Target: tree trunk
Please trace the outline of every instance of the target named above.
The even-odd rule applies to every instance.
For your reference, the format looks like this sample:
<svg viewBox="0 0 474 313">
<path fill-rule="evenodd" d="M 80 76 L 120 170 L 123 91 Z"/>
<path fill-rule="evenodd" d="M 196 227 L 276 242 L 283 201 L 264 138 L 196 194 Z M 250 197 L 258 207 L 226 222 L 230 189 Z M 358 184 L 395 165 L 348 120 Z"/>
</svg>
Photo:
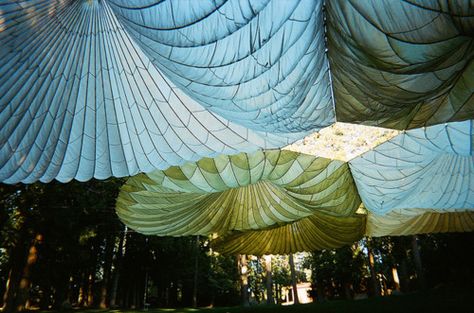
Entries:
<svg viewBox="0 0 474 313">
<path fill-rule="evenodd" d="M 418 243 L 418 238 L 415 234 L 412 238 L 412 248 L 414 261 L 416 270 L 416 274 L 418 282 L 420 289 L 425 289 L 426 287 L 422 263 L 420 251 Z"/>
<path fill-rule="evenodd" d="M 17 299 L 20 283 L 22 276 L 25 263 L 27 256 L 28 248 L 25 243 L 30 240 L 26 225 L 27 220 L 26 218 L 19 231 L 19 237 L 16 245 L 14 245 L 10 251 L 10 258 L 9 262 L 10 268 L 7 280 L 3 297 L 3 306 L 2 308 L 3 312 L 12 312 L 16 309 Z"/>
<path fill-rule="evenodd" d="M 31 271 L 38 258 L 38 245 L 42 242 L 43 238 L 42 234 L 37 234 L 32 242 L 27 255 L 24 252 L 24 247 L 20 245 L 14 252 L 15 256 L 12 261 L 12 266 L 9 275 L 4 296 L 4 303 L 3 312 L 23 311 L 26 309 L 29 298 L 30 281 Z M 26 256 L 26 262 L 24 261 Z"/>
<path fill-rule="evenodd" d="M 87 275 L 84 271 L 81 276 L 81 280 L 80 285 L 78 296 L 77 303 L 79 307 L 84 307 L 86 302 L 86 298 L 87 282 Z"/>
<path fill-rule="evenodd" d="M 62 275 L 61 276 L 62 279 L 58 279 L 58 282 L 54 286 L 54 291 L 55 289 L 54 295 L 53 308 L 56 310 L 60 310 L 65 309 L 71 306 L 70 300 L 70 296 L 72 292 L 73 284 L 73 277 L 69 277 Z"/>
<path fill-rule="evenodd" d="M 108 308 L 108 291 L 111 273 L 111 270 L 113 258 L 113 253 L 116 239 L 114 235 L 108 235 L 106 242 L 105 258 L 104 267 L 104 273 L 101 287 L 100 302 L 99 307 L 103 309 Z"/>
<path fill-rule="evenodd" d="M 74 278 L 73 276 L 69 276 L 67 279 L 67 282 L 63 285 L 66 286 L 67 286 L 64 293 L 63 291 L 63 299 L 62 303 L 66 302 L 70 306 L 72 307 L 74 288 Z M 58 300 L 58 297 L 56 297 L 56 300 Z"/>
<path fill-rule="evenodd" d="M 400 288 L 402 292 L 408 292 L 410 288 L 409 285 L 410 285 L 409 282 L 408 269 L 406 255 L 405 258 L 402 259 L 400 263 Z"/>
<path fill-rule="evenodd" d="M 320 280 L 317 279 L 317 276 L 316 278 L 316 294 L 317 300 L 321 302 L 326 301 L 326 295 L 324 287 Z"/>
<path fill-rule="evenodd" d="M 2 312 L 10 312 L 14 311 L 15 307 L 15 301 L 19 283 L 21 276 L 21 267 L 14 264 L 10 270 L 6 284 L 5 292 L 3 298 L 3 303 Z"/>
<path fill-rule="evenodd" d="M 349 299 L 348 300 L 353 298 L 353 295 L 351 283 L 347 282 L 345 282 L 344 281 L 343 286 L 344 291 L 345 299 Z"/>
<path fill-rule="evenodd" d="M 135 284 L 135 288 L 134 288 L 131 290 L 132 294 L 132 299 L 130 308 L 133 309 L 137 309 L 139 308 L 138 301 L 139 296 L 138 295 L 138 291 L 139 287 L 136 281 Z"/>
<path fill-rule="evenodd" d="M 250 304 L 249 303 L 248 282 L 248 268 L 247 259 L 246 255 L 239 255 L 238 258 L 238 264 L 241 282 L 241 287 L 242 305 L 247 308 Z"/>
<path fill-rule="evenodd" d="M 290 254 L 289 256 L 289 260 L 291 276 L 292 285 L 293 293 L 294 304 L 299 304 L 299 299 L 298 294 L 297 283 L 296 272 L 294 263 L 293 254 Z"/>
<path fill-rule="evenodd" d="M 28 253 L 27 259 L 20 282 L 19 287 L 17 298 L 18 298 L 17 303 L 17 308 L 16 308 L 18 312 L 24 311 L 27 307 L 27 303 L 29 299 L 29 292 L 31 283 L 30 279 L 31 275 L 31 271 L 38 258 L 38 245 L 42 243 L 44 237 L 40 234 L 37 234 L 30 247 Z"/>
<path fill-rule="evenodd" d="M 276 300 L 276 304 L 279 304 L 280 302 L 281 297 L 279 284 L 277 283 L 275 283 L 275 292 Z"/>
<path fill-rule="evenodd" d="M 369 238 L 367 238 L 367 249 L 368 253 L 369 265 L 371 280 L 373 288 L 373 291 L 375 296 L 379 296 L 380 294 L 380 290 L 376 272 L 375 269 L 375 265 L 374 256 L 372 250 L 372 240 Z"/>
<path fill-rule="evenodd" d="M 93 272 L 88 275 L 87 286 L 87 307 L 92 307 L 94 300 L 94 294 L 93 290 L 95 278 L 95 268 Z"/>
<path fill-rule="evenodd" d="M 9 272 L 8 278 L 6 284 L 5 292 L 3 298 L 3 305 L 2 312 L 10 312 L 14 311 L 15 307 L 15 301 L 20 279 L 21 279 L 21 271 L 22 265 L 21 267 L 22 262 L 17 263 L 13 262 L 12 266 Z"/>
<path fill-rule="evenodd" d="M 170 287 L 166 287 L 165 290 L 165 303 L 166 307 L 168 307 L 170 303 L 170 298 L 169 293 L 170 295 L 169 288 Z"/>
<path fill-rule="evenodd" d="M 120 276 L 120 271 L 122 266 L 123 248 L 126 241 L 127 227 L 125 227 L 122 235 L 120 238 L 119 244 L 116 256 L 115 263 L 115 268 L 113 274 L 113 279 L 111 287 L 110 298 L 109 306 L 112 308 L 116 307 L 116 303 L 118 287 L 118 284 Z"/>
<path fill-rule="evenodd" d="M 265 261 L 266 275 L 266 282 L 267 300 L 267 304 L 274 304 L 273 293 L 272 271 L 272 263 L 271 265 L 272 257 L 269 255 L 265 255 L 267 256 L 264 256 Z"/>
<path fill-rule="evenodd" d="M 99 258 L 101 238 L 97 236 L 94 241 L 94 244 L 92 248 L 92 260 L 91 264 L 87 278 L 87 307 L 91 307 L 93 306 L 96 299 L 94 299 L 94 292 L 96 276 L 96 268 Z"/>
<path fill-rule="evenodd" d="M 399 292 L 400 290 L 400 281 L 397 268 L 395 266 L 393 267 L 392 268 L 392 275 L 394 283 L 394 289 Z"/>
<path fill-rule="evenodd" d="M 148 273 L 146 270 L 145 275 L 144 291 L 143 294 L 143 308 L 144 310 L 148 309 L 147 304 L 147 300 L 148 280 Z"/>
<path fill-rule="evenodd" d="M 197 297 L 198 281 L 199 261 L 199 254 L 200 240 L 199 236 L 200 235 L 196 236 L 195 256 L 194 270 L 193 289 L 192 300 L 192 304 L 193 308 L 197 308 Z"/>
</svg>

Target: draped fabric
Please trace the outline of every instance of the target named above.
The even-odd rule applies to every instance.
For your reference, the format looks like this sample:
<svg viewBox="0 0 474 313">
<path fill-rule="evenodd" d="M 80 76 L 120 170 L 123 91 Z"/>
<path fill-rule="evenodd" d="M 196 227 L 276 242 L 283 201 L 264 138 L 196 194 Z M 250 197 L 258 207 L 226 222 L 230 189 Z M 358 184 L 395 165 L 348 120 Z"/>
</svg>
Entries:
<svg viewBox="0 0 474 313">
<path fill-rule="evenodd" d="M 0 181 L 8 183 L 42 181 L 120 177 L 161 169 L 206 157 L 282 147 L 339 120 L 402 129 L 473 119 L 474 113 L 474 10 L 468 1 L 454 0 L 450 2 L 385 0 L 358 1 L 352 0 L 299 0 L 291 1 L 269 0 L 244 1 L 236 0 L 199 1 L 123 0 L 0 0 Z"/>
<path fill-rule="evenodd" d="M 383 215 L 395 209 L 427 209 L 439 212 L 450 212 L 474 209 L 474 176 L 473 121 L 465 121 L 411 130 L 403 133 L 350 161 L 351 171 L 363 203 L 368 210 L 379 215 Z"/>
<path fill-rule="evenodd" d="M 243 153 L 232 156 L 219 156 L 213 159 L 206 158 L 194 163 L 188 163 L 182 166 L 140 175 L 130 178 L 122 188 L 117 201 L 116 211 L 121 220 L 131 228 L 146 234 L 167 235 L 175 236 L 218 233 L 224 234 L 232 230 L 242 230 L 259 229 L 300 219 L 311 215 L 316 212 L 325 212 L 333 216 L 351 216 L 359 206 L 360 202 L 347 163 L 283 150 L 271 150 L 249 154 Z"/>
<path fill-rule="evenodd" d="M 406 1 L 378 0 L 359 1 L 355 0 L 337 0 L 327 2 L 328 41 L 329 55 L 338 121 L 361 123 L 400 129 L 420 127 L 451 121 L 470 119 L 474 116 L 474 9 L 470 1 L 458 0 L 449 1 L 411 0 Z"/>
<path fill-rule="evenodd" d="M 325 47 L 322 0 L 277 1 L 273 0 L 243 1 L 238 0 L 198 1 L 167 1 L 155 0 L 138 3 L 125 0 L 110 0 L 111 6 L 125 27 L 154 64 L 186 93 L 210 110 L 228 119 L 255 130 L 276 133 L 303 133 L 329 125 L 335 122 L 331 93 L 327 58 L 325 54 Z"/>
<path fill-rule="evenodd" d="M 165 168 L 206 157 L 282 147 L 338 120 L 403 129 L 474 118 L 474 12 L 468 1 L 454 0 L 447 3 L 418 0 L 403 1 L 379 0 L 366 1 L 276 0 L 163 1 L 159 0 L 64 0 L 0 0 L 0 181 L 9 183 L 42 181 L 120 177 Z"/>
<path fill-rule="evenodd" d="M 347 239 L 339 241 L 339 245 L 349 244 L 364 236 L 394 236 L 420 234 L 425 233 L 474 231 L 474 166 L 473 121 L 464 121 L 410 130 L 400 134 L 349 162 L 352 174 L 366 211 L 358 216 L 366 216 L 362 232 L 356 232 L 357 226 L 338 216 L 333 222 L 317 223 L 318 217 L 314 215 L 276 228 L 233 234 L 216 240 L 214 248 L 223 253 L 291 253 L 304 250 L 309 251 L 336 247 L 330 240 Z M 353 237 L 343 235 L 353 226 Z"/>
<path fill-rule="evenodd" d="M 310 216 L 294 222 L 282 226 L 261 230 L 255 230 L 244 232 L 239 232 L 211 241 L 213 249 L 225 254 L 232 254 L 239 253 L 256 255 L 271 254 L 286 254 L 305 251 L 311 251 L 336 248 L 347 245 L 359 240 L 364 235 L 366 222 L 365 215 L 357 214 L 345 217 L 335 216 L 321 212 L 317 212 Z"/>
<path fill-rule="evenodd" d="M 338 247 L 353 242 L 365 234 L 375 236 L 474 230 L 474 9 L 468 1 L 393 0 L 295 0 L 217 1 L 105 0 L 0 0 L 0 181 L 7 183 L 44 181 L 134 176 L 122 187 L 115 210 L 124 223 L 141 233 L 174 236 L 218 233 L 217 248 L 225 252 L 282 253 Z M 407 130 L 347 163 L 278 149 L 334 122 L 341 121 Z M 357 211 L 362 201 L 367 211 Z"/>
<path fill-rule="evenodd" d="M 347 217 L 337 217 L 318 212 L 309 217 L 277 227 L 273 227 L 262 230 L 255 230 L 244 232 L 234 232 L 211 241 L 212 248 L 220 253 L 227 254 L 243 253 L 256 255 L 269 254 L 286 254 L 305 251 L 313 251 L 327 249 L 332 249 L 351 244 L 359 240 L 364 236 L 378 237 L 387 236 L 401 236 L 430 233 L 463 232 L 474 231 L 474 211 L 440 213 L 432 210 L 418 209 L 406 209 L 404 210 L 395 210 L 385 215 L 378 215 L 373 213 L 357 214 Z"/>
<path fill-rule="evenodd" d="M 429 233 L 462 232 L 474 231 L 474 212 L 472 208 L 471 211 L 445 212 L 441 213 L 433 210 L 415 209 L 405 209 L 403 210 L 395 210 L 385 215 L 379 215 L 372 213 L 367 214 L 366 235 L 375 237 L 409 235 Z"/>
<path fill-rule="evenodd" d="M 127 176 L 197 160 L 204 156 L 252 151 L 260 147 L 279 147 L 290 139 L 268 133 L 255 132 L 210 112 L 188 97 L 157 69 L 150 62 L 118 22 L 106 1 L 37 1 L 0 2 L 0 181 L 10 183 L 58 180 L 67 181 L 73 178 L 83 181 L 93 178 L 104 179 L 111 176 Z"/>
<path fill-rule="evenodd" d="M 273 150 L 203 159 L 197 162 L 130 178 L 122 188 L 117 203 L 117 214 L 128 226 L 142 233 L 162 235 L 189 235 L 217 233 L 220 237 L 213 243 L 215 249 L 224 253 L 247 253 L 251 254 L 284 253 L 333 248 L 352 243 L 364 236 L 406 235 L 419 233 L 473 231 L 474 227 L 474 121 L 456 122 L 405 131 L 348 162 L 338 161 L 285 150 Z M 362 199 L 363 208 L 359 208 Z"/>
</svg>

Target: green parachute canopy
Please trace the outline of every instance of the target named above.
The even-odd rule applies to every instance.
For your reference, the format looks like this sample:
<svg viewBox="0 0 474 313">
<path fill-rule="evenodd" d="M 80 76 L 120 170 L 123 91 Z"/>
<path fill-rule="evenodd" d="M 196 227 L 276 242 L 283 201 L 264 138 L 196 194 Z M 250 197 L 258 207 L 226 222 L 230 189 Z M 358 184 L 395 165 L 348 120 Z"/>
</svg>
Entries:
<svg viewBox="0 0 474 313">
<path fill-rule="evenodd" d="M 116 210 L 119 217 L 131 228 L 146 234 L 178 236 L 217 233 L 224 234 L 232 230 L 242 230 L 259 229 L 297 220 L 311 215 L 315 212 L 326 212 L 334 216 L 351 216 L 360 205 L 360 200 L 347 163 L 283 150 L 268 150 L 249 154 L 243 153 L 231 156 L 222 155 L 213 159 L 205 158 L 195 163 L 188 163 L 179 167 L 172 167 L 167 170 L 138 175 L 129 179 L 120 192 L 117 202 Z"/>
<path fill-rule="evenodd" d="M 281 226 L 260 230 L 253 230 L 245 232 L 234 232 L 213 240 L 212 245 L 213 249 L 225 254 L 233 254 L 237 253 L 258 255 L 269 254 L 287 254 L 302 251 L 311 251 L 335 248 L 351 244 L 364 236 L 366 224 L 366 216 L 362 214 L 354 214 L 350 216 L 336 216 L 322 212 L 317 212 L 310 216 L 294 222 Z"/>
<path fill-rule="evenodd" d="M 440 213 L 424 210 L 414 210 L 393 211 L 385 215 L 378 215 L 370 212 L 358 213 L 348 217 L 337 217 L 322 213 L 315 213 L 311 216 L 282 226 L 265 229 L 242 232 L 235 231 L 211 241 L 213 249 L 225 254 L 233 254 L 237 253 L 258 255 L 269 254 L 286 254 L 298 252 L 338 248 L 345 245 L 349 245 L 359 240 L 364 236 L 369 236 L 373 237 L 411 235 L 428 233 L 465 232 L 474 230 L 474 211 Z"/>
<path fill-rule="evenodd" d="M 215 249 L 227 253 L 239 252 L 253 254 L 282 253 L 338 247 L 355 241 L 365 236 L 403 235 L 434 232 L 474 231 L 474 163 L 472 137 L 473 121 L 465 121 L 406 131 L 348 162 L 333 160 L 285 150 L 260 151 L 256 153 L 222 156 L 130 178 L 123 188 L 117 202 L 117 213 L 126 224 L 139 232 L 158 235 L 179 235 L 216 234 L 220 236 L 214 244 Z"/>
</svg>

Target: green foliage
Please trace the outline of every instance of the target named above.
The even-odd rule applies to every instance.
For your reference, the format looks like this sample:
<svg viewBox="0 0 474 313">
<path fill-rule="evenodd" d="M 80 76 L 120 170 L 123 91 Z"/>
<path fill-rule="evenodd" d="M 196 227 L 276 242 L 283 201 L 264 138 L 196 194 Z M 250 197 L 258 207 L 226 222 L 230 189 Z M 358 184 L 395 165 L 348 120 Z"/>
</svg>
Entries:
<svg viewBox="0 0 474 313">
<path fill-rule="evenodd" d="M 41 234 L 44 239 L 37 247 L 39 256 L 33 267 L 29 278 L 31 282 L 29 301 L 32 306 L 59 307 L 66 300 L 77 306 L 98 306 L 103 300 L 108 303 L 114 280 L 118 282 L 116 305 L 123 307 L 143 307 L 145 289 L 148 303 L 153 306 L 172 307 L 191 306 L 197 265 L 198 305 L 230 305 L 238 303 L 240 290 L 238 268 L 234 257 L 218 255 L 210 250 L 207 238 L 201 237 L 197 246 L 195 237 L 148 237 L 125 229 L 114 213 L 115 200 L 122 180 L 115 179 L 107 181 L 73 182 L 66 184 L 57 183 L 24 185 L 0 185 L 0 294 L 3 294 L 8 275 L 14 268 L 21 274 L 28 250 L 37 234 Z M 350 298 L 354 293 L 367 293 L 369 277 L 366 242 L 362 239 L 359 243 L 334 250 L 326 250 L 312 253 L 303 266 L 312 270 L 313 285 L 318 298 Z M 474 250 L 474 233 L 461 234 L 436 234 L 419 236 L 418 242 L 428 287 L 453 284 L 470 287 L 474 284 L 474 272 L 468 252 Z M 413 260 L 412 236 L 372 238 L 371 245 L 375 260 L 375 270 L 382 290 L 394 290 L 395 286 L 392 276 L 392 269 L 397 268 L 403 292 L 410 292 L 419 288 Z M 256 302 L 264 301 L 265 285 L 265 273 L 262 260 L 255 257 L 249 260 L 249 284 Z M 287 256 L 272 256 L 273 284 L 280 286 L 291 286 Z M 299 281 L 306 280 L 302 268 L 297 268 Z"/>
<path fill-rule="evenodd" d="M 208 281 L 209 289 L 214 305 L 227 305 L 238 304 L 240 300 L 239 274 L 237 265 L 234 257 L 210 253 L 209 255 L 210 263 Z"/>
<path fill-rule="evenodd" d="M 210 252 L 207 238 L 201 238 L 198 250 L 196 246 L 196 237 L 148 237 L 128 231 L 121 251 L 117 251 L 124 229 L 114 212 L 116 195 L 123 181 L 118 179 L 105 181 L 91 181 L 84 183 L 73 181 L 67 184 L 52 182 L 48 184 L 18 185 L 0 185 L 0 284 L 0 290 L 2 294 L 11 264 L 11 255 L 17 247 L 23 252 L 16 262 L 24 262 L 29 244 L 36 234 L 42 234 L 44 239 L 38 250 L 39 257 L 32 271 L 31 305 L 46 308 L 52 305 L 59 307 L 65 299 L 76 305 L 97 306 L 101 300 L 100 288 L 107 287 L 110 293 L 112 278 L 120 266 L 118 302 L 122 306 L 142 306 L 145 287 L 145 277 L 148 277 L 147 302 L 164 306 L 191 305 L 196 256 L 198 260 L 198 298 L 202 303 L 235 304 L 238 299 L 238 272 L 232 258 L 217 255 Z M 92 293 L 92 303 L 88 297 L 88 293 Z"/>
<path fill-rule="evenodd" d="M 418 235 L 422 260 L 428 287 L 434 287 L 442 285 L 453 284 L 460 286 L 469 287 L 474 286 L 474 270 L 472 256 L 472 251 L 474 251 L 474 233 L 469 233 L 437 234 Z"/>
<path fill-rule="evenodd" d="M 312 270 L 313 285 L 318 299 L 335 298 L 345 297 L 350 298 L 353 293 L 359 293 L 365 291 L 365 282 L 368 276 L 365 264 L 365 257 L 363 250 L 359 244 L 355 244 L 352 246 L 346 246 L 336 249 L 313 252 L 310 258 L 306 259 L 306 266 Z"/>
<path fill-rule="evenodd" d="M 273 282 L 278 285 L 283 286 L 291 286 L 291 275 L 287 257 L 285 256 L 274 256 L 272 259 L 272 274 Z"/>
</svg>

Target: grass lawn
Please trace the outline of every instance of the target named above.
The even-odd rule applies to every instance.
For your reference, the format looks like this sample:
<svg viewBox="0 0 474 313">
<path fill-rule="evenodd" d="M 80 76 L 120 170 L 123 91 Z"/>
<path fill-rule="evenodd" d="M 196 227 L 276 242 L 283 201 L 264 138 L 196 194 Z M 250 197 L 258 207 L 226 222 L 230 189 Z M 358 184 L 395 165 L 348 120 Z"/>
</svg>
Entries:
<svg viewBox="0 0 474 313">
<path fill-rule="evenodd" d="M 411 294 L 396 296 L 374 298 L 362 300 L 338 300 L 293 306 L 261 305 L 246 308 L 240 307 L 203 308 L 199 309 L 186 308 L 166 309 L 151 309 L 146 312 L 153 313 L 236 313 L 238 312 L 254 313 L 289 313 L 298 312 L 307 313 L 311 312 L 322 313 L 353 313 L 357 312 L 372 313 L 406 313 L 415 312 L 419 313 L 428 312 L 426 313 L 441 312 L 452 313 L 465 312 L 474 313 L 474 288 L 465 289 L 445 287 L 433 290 Z M 111 310 L 88 310 L 82 311 L 74 310 L 74 312 L 95 313 L 144 312 L 140 310 L 131 311 Z"/>
</svg>

